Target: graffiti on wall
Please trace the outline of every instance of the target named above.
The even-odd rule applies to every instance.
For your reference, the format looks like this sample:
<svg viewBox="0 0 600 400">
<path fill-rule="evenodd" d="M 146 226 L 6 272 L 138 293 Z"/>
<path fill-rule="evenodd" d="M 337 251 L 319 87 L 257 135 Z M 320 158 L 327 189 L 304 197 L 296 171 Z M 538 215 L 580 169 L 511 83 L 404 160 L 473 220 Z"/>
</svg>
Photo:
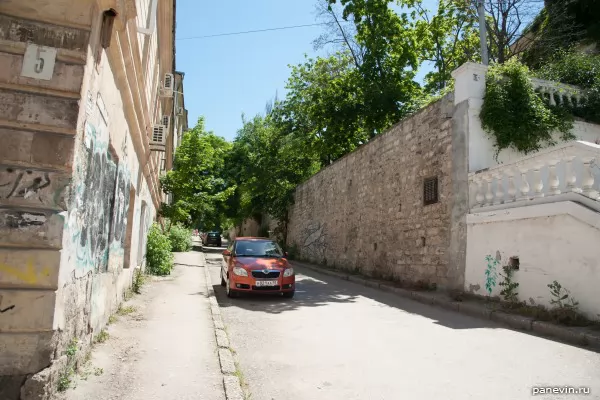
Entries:
<svg viewBox="0 0 600 400">
<path fill-rule="evenodd" d="M 86 123 L 84 143 L 74 176 L 72 204 L 68 220 L 72 243 L 76 250 L 76 262 L 83 275 L 88 271 L 99 272 L 104 272 L 108 270 L 109 253 L 111 249 L 122 249 L 127 221 L 127 210 L 129 199 L 129 176 L 127 172 L 126 163 L 115 160 L 108 147 L 108 133 L 98 129 L 90 123 Z"/>
<path fill-rule="evenodd" d="M 326 232 L 325 225 L 319 222 L 310 222 L 302 232 L 302 238 L 301 251 L 302 255 L 311 259 L 321 261 L 325 258 L 326 242 Z"/>
<path fill-rule="evenodd" d="M 485 271 L 485 276 L 486 278 L 485 283 L 485 287 L 489 297 L 493 291 L 496 286 L 498 274 L 497 273 L 497 267 L 500 263 L 501 256 L 499 252 L 497 252 L 496 257 L 492 257 L 490 254 L 485 257 L 487 264 Z"/>
<path fill-rule="evenodd" d="M 56 208 L 65 209 L 64 193 L 69 181 L 68 177 L 65 173 L 41 171 L 15 167 L 2 167 L 0 170 L 0 199 L 7 202 L 28 203 L 34 205 L 41 205 Z"/>
</svg>

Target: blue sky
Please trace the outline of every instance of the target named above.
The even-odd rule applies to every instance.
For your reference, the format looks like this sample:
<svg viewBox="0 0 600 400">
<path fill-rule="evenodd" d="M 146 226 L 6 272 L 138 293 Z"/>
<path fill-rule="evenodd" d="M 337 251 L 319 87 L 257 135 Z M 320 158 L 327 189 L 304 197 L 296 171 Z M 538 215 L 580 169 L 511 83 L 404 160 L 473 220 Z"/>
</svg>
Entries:
<svg viewBox="0 0 600 400">
<path fill-rule="evenodd" d="M 289 74 L 288 64 L 298 64 L 304 60 L 304 54 L 316 56 L 311 42 L 323 32 L 321 26 L 230 36 L 185 40 L 190 37 L 316 23 L 315 0 L 253 0 L 219 1 L 177 0 L 176 69 L 185 73 L 184 83 L 185 105 L 189 112 L 189 123 L 192 127 L 201 115 L 205 116 L 207 129 L 231 141 L 240 127 L 242 112 L 249 116 L 264 112 L 266 102 L 273 98 L 277 91 L 280 99 L 285 93 L 284 87 Z M 435 0 L 428 0 L 429 6 L 437 4 Z M 427 71 L 420 71 L 423 76 Z"/>
</svg>

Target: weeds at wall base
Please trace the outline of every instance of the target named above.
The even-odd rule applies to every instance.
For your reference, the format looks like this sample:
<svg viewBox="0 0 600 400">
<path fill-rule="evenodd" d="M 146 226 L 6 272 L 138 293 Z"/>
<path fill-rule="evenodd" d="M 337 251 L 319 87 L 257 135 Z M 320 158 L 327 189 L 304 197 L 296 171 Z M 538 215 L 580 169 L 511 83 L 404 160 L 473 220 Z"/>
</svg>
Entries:
<svg viewBox="0 0 600 400">
<path fill-rule="evenodd" d="M 110 336 L 108 332 L 104 329 L 102 330 L 101 330 L 95 338 L 94 341 L 94 343 L 102 343 L 106 342 L 109 338 Z"/>
</svg>

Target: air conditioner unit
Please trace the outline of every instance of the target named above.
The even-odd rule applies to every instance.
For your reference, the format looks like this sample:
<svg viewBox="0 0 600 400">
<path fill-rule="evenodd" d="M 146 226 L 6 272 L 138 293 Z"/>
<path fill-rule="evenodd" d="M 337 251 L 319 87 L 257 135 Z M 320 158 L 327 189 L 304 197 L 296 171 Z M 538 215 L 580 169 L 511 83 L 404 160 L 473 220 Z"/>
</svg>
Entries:
<svg viewBox="0 0 600 400">
<path fill-rule="evenodd" d="M 163 97 L 172 97 L 174 92 L 174 75 L 170 73 L 166 73 L 163 81 L 162 88 L 162 93 Z"/>
<path fill-rule="evenodd" d="M 174 75 L 170 73 L 166 73 L 165 75 L 163 87 L 166 90 L 174 90 Z"/>
<path fill-rule="evenodd" d="M 170 117 L 167 115 L 166 115 L 162 117 L 162 125 L 163 125 L 168 128 L 169 126 L 170 121 Z"/>
<path fill-rule="evenodd" d="M 153 145 L 164 146 L 166 143 L 167 127 L 163 125 L 154 125 L 152 129 L 152 136 L 150 141 L 150 145 Z"/>
</svg>

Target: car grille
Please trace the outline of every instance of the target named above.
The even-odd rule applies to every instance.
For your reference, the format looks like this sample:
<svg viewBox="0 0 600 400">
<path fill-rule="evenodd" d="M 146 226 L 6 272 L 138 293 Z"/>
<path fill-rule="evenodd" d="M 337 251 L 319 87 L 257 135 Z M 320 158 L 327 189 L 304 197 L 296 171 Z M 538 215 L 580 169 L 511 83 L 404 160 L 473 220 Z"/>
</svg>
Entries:
<svg viewBox="0 0 600 400">
<path fill-rule="evenodd" d="M 269 279 L 272 278 L 278 278 L 280 274 L 280 271 L 274 270 L 272 270 L 267 273 L 263 271 L 259 270 L 254 270 L 256 271 L 252 271 L 252 276 L 255 278 Z"/>
<path fill-rule="evenodd" d="M 252 286 L 252 290 L 257 291 L 262 291 L 260 290 L 267 291 L 273 291 L 280 290 L 280 286 Z"/>
</svg>

